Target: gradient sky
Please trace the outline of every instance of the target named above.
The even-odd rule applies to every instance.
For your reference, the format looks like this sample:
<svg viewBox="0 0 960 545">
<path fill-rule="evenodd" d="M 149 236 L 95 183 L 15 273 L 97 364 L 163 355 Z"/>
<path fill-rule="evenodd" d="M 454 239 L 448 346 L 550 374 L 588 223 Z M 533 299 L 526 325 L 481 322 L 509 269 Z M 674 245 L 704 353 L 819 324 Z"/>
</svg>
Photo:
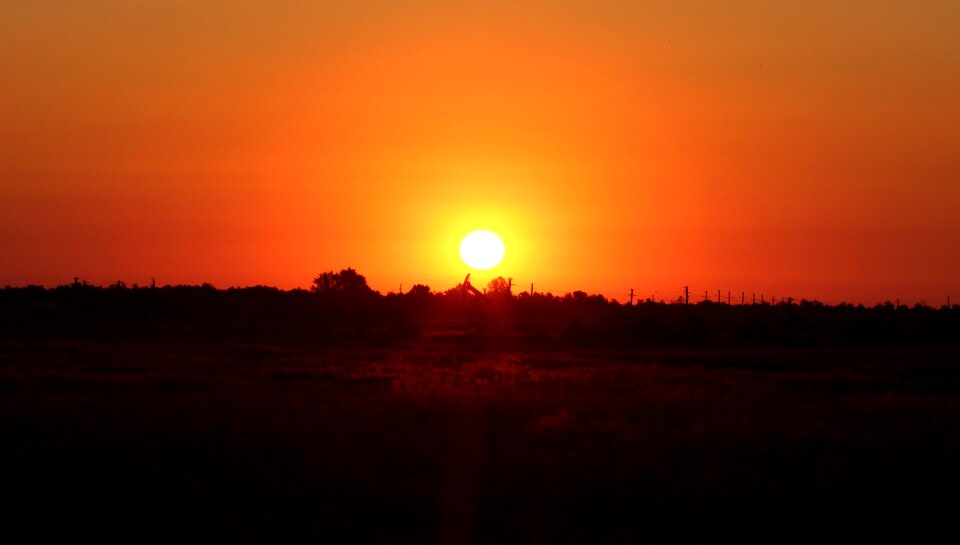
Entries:
<svg viewBox="0 0 960 545">
<path fill-rule="evenodd" d="M 497 231 L 507 244 L 507 257 L 499 267 L 474 276 L 479 284 L 498 274 L 559 292 L 581 289 L 623 299 L 632 286 L 640 296 L 676 297 L 685 283 L 702 296 L 703 290 L 862 302 L 960 299 L 960 3 L 956 2 L 487 2 L 327 2 L 6 0 L 0 11 L 0 284 L 63 284 L 77 275 L 94 283 L 139 282 L 306 286 L 318 272 L 352 266 L 383 292 L 420 282 L 442 289 L 457 284 L 468 270 L 457 255 L 458 240 L 475 228 Z"/>
</svg>

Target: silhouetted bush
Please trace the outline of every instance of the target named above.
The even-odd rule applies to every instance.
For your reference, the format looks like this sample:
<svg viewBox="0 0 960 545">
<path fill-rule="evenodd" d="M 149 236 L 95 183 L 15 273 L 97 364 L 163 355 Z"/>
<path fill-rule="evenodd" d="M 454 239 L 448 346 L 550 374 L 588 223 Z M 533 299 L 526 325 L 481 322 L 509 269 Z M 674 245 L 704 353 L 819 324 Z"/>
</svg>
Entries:
<svg viewBox="0 0 960 545">
<path fill-rule="evenodd" d="M 366 295 L 372 293 L 371 289 L 368 285 L 365 277 L 352 268 L 342 269 L 339 273 L 325 272 L 317 276 L 313 281 L 311 291 L 318 293 L 327 293 L 331 292 L 352 295 Z"/>
</svg>

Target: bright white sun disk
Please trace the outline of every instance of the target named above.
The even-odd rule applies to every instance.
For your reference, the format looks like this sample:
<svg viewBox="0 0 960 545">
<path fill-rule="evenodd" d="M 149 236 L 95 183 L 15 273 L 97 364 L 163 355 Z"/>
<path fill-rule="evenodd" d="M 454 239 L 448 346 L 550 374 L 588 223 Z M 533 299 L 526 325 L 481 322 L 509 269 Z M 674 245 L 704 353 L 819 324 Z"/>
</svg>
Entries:
<svg viewBox="0 0 960 545">
<path fill-rule="evenodd" d="M 460 256 L 467 265 L 475 269 L 482 270 L 490 269 L 500 263 L 504 256 L 505 250 L 503 242 L 495 233 L 485 230 L 478 230 L 467 235 L 460 244 Z"/>
</svg>

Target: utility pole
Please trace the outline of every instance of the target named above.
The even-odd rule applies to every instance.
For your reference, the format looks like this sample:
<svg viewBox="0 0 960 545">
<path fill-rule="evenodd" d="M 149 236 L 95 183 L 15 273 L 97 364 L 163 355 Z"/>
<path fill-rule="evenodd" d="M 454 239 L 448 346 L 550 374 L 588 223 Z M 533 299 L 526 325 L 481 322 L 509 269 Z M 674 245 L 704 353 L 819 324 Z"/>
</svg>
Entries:
<svg viewBox="0 0 960 545">
<path fill-rule="evenodd" d="M 716 302 L 719 304 L 721 301 L 721 291 L 722 290 L 718 289 L 718 294 Z"/>
<path fill-rule="evenodd" d="M 705 290 L 704 301 L 709 301 L 709 294 L 708 290 Z"/>
<path fill-rule="evenodd" d="M 761 305 L 765 304 L 764 303 L 764 295 L 762 292 L 761 297 Z"/>
<path fill-rule="evenodd" d="M 401 295 L 403 295 L 403 293 L 402 288 L 403 284 L 402 281 L 399 285 L 399 289 L 398 293 Z"/>
<path fill-rule="evenodd" d="M 752 305 L 754 305 L 756 304 L 756 300 L 755 293 L 753 293 L 752 296 Z"/>
<path fill-rule="evenodd" d="M 896 307 L 894 308 L 899 309 L 900 307 L 900 302 L 899 298 L 900 297 L 896 298 Z"/>
<path fill-rule="evenodd" d="M 633 304 L 634 292 L 634 288 L 630 288 L 630 306 L 634 305 Z"/>
<path fill-rule="evenodd" d="M 727 302 L 728 305 L 730 305 L 731 301 L 731 295 L 730 291 L 728 291 Z"/>
<path fill-rule="evenodd" d="M 741 305 L 742 307 L 745 303 L 745 292 L 742 291 L 741 294 Z"/>
<path fill-rule="evenodd" d="M 508 281 L 508 295 L 512 295 L 512 278 L 509 278 Z"/>
<path fill-rule="evenodd" d="M 689 305 L 689 288 L 688 286 L 684 286 L 684 291 L 685 305 Z"/>
<path fill-rule="evenodd" d="M 951 300 L 949 294 L 947 297 L 947 308 L 950 309 L 951 307 Z"/>
</svg>

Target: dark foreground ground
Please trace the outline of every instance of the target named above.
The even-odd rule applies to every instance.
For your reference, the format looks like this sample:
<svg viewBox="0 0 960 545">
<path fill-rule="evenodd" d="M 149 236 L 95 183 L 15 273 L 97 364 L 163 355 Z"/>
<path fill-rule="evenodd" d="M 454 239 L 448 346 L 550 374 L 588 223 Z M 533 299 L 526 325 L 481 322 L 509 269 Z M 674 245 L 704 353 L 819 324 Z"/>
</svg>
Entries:
<svg viewBox="0 0 960 545">
<path fill-rule="evenodd" d="M 569 347 L 544 338 L 536 342 L 457 335 L 422 338 L 402 344 L 230 338 L 152 333 L 99 336 L 7 337 L 0 340 L 0 473 L 4 543 L 49 542 L 56 538 L 125 542 L 218 543 L 669 543 L 674 542 L 775 543 L 860 541 L 870 538 L 924 539 L 955 530 L 960 476 L 960 352 L 956 347 L 615 349 Z"/>
</svg>

